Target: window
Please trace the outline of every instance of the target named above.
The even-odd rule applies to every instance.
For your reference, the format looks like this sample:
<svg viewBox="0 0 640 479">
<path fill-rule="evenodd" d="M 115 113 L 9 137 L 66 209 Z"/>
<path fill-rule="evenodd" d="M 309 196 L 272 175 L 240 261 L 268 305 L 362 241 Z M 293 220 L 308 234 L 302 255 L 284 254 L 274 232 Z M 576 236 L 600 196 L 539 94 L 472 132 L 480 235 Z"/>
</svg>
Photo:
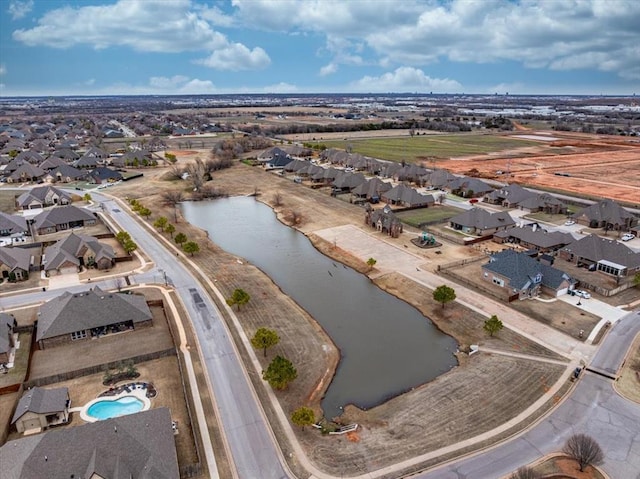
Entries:
<svg viewBox="0 0 640 479">
<path fill-rule="evenodd" d="M 493 283 L 498 285 L 502 287 L 504 286 L 504 280 L 500 278 L 494 276 L 492 279 L 492 281 Z"/>
<path fill-rule="evenodd" d="M 80 330 L 82 331 L 78 331 L 71 333 L 71 339 L 74 340 L 78 340 L 83 339 L 87 337 L 87 333 L 86 330 Z"/>
</svg>

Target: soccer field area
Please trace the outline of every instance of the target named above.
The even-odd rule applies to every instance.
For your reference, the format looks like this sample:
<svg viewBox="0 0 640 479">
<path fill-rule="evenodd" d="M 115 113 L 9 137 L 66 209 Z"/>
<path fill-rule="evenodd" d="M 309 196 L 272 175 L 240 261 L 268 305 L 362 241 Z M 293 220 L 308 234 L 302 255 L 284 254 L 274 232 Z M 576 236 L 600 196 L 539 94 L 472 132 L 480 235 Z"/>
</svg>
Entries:
<svg viewBox="0 0 640 479">
<path fill-rule="evenodd" d="M 336 148 L 343 149 L 349 145 L 352 153 L 359 153 L 366 156 L 392 161 L 414 163 L 434 157 L 439 158 L 446 158 L 469 155 L 484 154 L 540 145 L 538 142 L 495 135 L 463 134 L 456 135 L 434 135 L 375 138 L 338 140 L 334 141 L 329 140 L 321 142 L 328 148 Z"/>
</svg>

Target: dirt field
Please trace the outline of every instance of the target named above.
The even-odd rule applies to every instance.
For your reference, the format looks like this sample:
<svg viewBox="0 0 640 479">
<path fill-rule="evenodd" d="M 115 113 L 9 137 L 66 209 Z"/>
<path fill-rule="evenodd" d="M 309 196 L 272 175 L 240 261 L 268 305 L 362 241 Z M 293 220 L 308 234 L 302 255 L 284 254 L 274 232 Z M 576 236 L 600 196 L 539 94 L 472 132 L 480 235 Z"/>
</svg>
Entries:
<svg viewBox="0 0 640 479">
<path fill-rule="evenodd" d="M 439 166 L 461 174 L 468 172 L 472 168 L 506 182 L 517 182 L 527 186 L 538 187 L 552 191 L 574 193 L 590 198 L 609 198 L 631 205 L 640 206 L 640 144 L 616 145 L 601 144 L 593 145 L 591 138 L 586 138 L 582 141 L 576 140 L 557 142 L 558 147 L 565 149 L 565 154 L 521 157 L 514 151 L 512 155 L 498 159 L 485 156 L 476 156 L 463 159 L 452 159 L 440 162 Z M 495 176 L 496 171 L 511 171 L 513 177 Z M 571 176 L 557 176 L 556 172 L 569 174 Z"/>
<path fill-rule="evenodd" d="M 640 403 L 640 334 L 635 339 L 630 349 L 629 355 L 624 363 L 619 377 L 615 384 L 616 390 L 622 395 L 628 399 L 635 402 Z"/>
<path fill-rule="evenodd" d="M 460 440 L 481 431 L 487 431 L 509 419 L 541 396 L 559 376 L 564 366 L 541 361 L 545 358 L 556 359 L 554 354 L 506 330 L 491 340 L 482 337 L 480 320 L 455 306 L 438 315 L 439 306 L 416 300 L 418 306 L 442 328 L 458 335 L 460 343 L 483 341 L 495 348 L 533 355 L 532 360 L 489 354 L 476 355 L 469 360 L 461 355 L 461 366 L 431 383 L 394 399 L 379 407 L 364 412 L 350 407 L 344 421 L 357 420 L 363 428 L 355 441 L 320 434 L 312 430 L 296 431 L 310 458 L 322 469 L 335 474 L 359 474 L 363 468 L 378 468 Z M 268 355 L 267 361 L 276 354 L 285 354 L 299 370 L 298 378 L 287 391 L 276 394 L 286 413 L 305 403 L 318 410 L 322 393 L 332 375 L 338 356 L 330 340 L 310 317 L 280 291 L 272 281 L 251 264 L 241 264 L 207 240 L 203 232 L 180 219 L 176 227 L 201 245 L 198 263 L 215 281 L 225 298 L 240 286 L 250 294 L 252 300 L 237 314 L 249 337 L 257 327 L 266 326 L 278 331 L 282 341 Z M 292 209 L 303 216 L 298 228 L 312 238 L 315 231 L 344 224 L 362 225 L 363 211 L 360 207 L 332 198 L 325 192 L 315 191 L 265 172 L 260 168 L 238 164 L 232 168 L 215 173 L 213 184 L 230 195 L 249 195 L 257 191 L 261 200 L 271 204 L 277 191 L 283 202 L 275 211 L 284 219 Z M 143 204 L 154 205 L 150 224 L 160 215 L 172 218 L 172 210 L 162 206 L 157 195 L 167 188 L 189 188 L 184 182 L 146 178 L 145 182 L 121 186 L 119 194 L 138 197 Z M 366 268 L 362 261 L 325 242 L 319 242 L 320 249 L 336 258 L 361 270 Z M 405 291 L 412 288 L 402 287 L 402 279 L 389 276 L 378 280 L 387 288 Z M 263 396 L 265 384 L 254 371 L 250 373 L 259 395 Z M 448 260 L 467 253 L 461 246 L 447 245 L 452 254 Z M 276 418 L 270 420 L 277 435 L 283 440 Z M 400 239 L 409 245 L 414 232 Z M 505 394 L 509 394 L 509 407 L 503 407 Z M 428 299 L 431 295 L 421 291 L 420 297 Z M 433 431 L 429 435 L 421 434 L 424 430 Z"/>
</svg>

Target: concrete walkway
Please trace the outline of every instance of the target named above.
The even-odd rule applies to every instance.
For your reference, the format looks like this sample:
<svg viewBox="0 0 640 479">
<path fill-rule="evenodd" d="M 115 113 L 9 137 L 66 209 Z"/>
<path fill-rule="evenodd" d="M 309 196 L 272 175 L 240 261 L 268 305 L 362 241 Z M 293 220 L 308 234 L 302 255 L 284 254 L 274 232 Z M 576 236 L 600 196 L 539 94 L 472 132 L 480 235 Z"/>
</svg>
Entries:
<svg viewBox="0 0 640 479">
<path fill-rule="evenodd" d="M 388 243 L 380 233 L 369 233 L 353 225 L 346 225 L 317 231 L 314 233 L 328 241 L 335 243 L 364 261 L 371 257 L 377 259 L 376 268 L 381 274 L 397 272 L 418 283 L 432 289 L 445 284 L 455 289 L 458 302 L 488 318 L 495 314 L 500 318 L 506 327 L 535 342 L 570 359 L 587 362 L 597 349 L 592 345 L 584 343 L 552 328 L 538 322 L 500 302 L 449 280 L 428 270 L 431 266 L 425 259 L 395 245 Z"/>
</svg>

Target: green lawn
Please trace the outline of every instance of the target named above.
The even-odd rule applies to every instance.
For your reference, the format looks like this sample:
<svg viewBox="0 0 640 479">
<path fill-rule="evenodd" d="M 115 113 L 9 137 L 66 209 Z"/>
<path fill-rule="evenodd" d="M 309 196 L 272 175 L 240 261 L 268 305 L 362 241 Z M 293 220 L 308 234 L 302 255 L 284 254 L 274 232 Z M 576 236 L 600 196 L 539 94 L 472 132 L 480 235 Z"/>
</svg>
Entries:
<svg viewBox="0 0 640 479">
<path fill-rule="evenodd" d="M 396 216 L 403 222 L 420 229 L 420 224 L 440 221 L 444 221 L 458 214 L 463 210 L 454 207 L 441 205 L 438 205 L 433 207 L 404 211 L 397 213 Z"/>
<path fill-rule="evenodd" d="M 510 149 L 539 145 L 537 142 L 494 135 L 464 134 L 456 135 L 428 135 L 412 137 L 408 136 L 388 138 L 374 138 L 331 141 L 322 141 L 329 148 L 345 148 L 348 143 L 352 147 L 352 152 L 376 158 L 394 161 L 400 161 L 404 160 L 410 163 L 422 161 L 430 157 L 446 158 L 474 154 L 483 154 Z"/>
</svg>

